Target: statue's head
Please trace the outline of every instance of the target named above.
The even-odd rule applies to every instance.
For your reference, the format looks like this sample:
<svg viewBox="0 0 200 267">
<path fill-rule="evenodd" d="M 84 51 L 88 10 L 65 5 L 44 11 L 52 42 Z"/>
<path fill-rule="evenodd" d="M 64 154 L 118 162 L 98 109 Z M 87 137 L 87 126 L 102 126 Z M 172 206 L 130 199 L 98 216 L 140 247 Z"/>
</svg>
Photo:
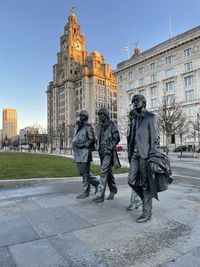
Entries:
<svg viewBox="0 0 200 267">
<path fill-rule="evenodd" d="M 135 94 L 132 98 L 132 102 L 131 100 L 133 107 L 133 109 L 137 110 L 140 109 L 146 108 L 146 99 L 143 95 L 139 94 Z"/>
<path fill-rule="evenodd" d="M 103 122 L 109 119 L 109 112 L 107 108 L 101 108 L 102 109 L 99 109 L 98 113 L 100 123 L 101 122 Z"/>
<path fill-rule="evenodd" d="M 79 117 L 81 122 L 86 121 L 88 120 L 89 116 L 89 115 L 88 111 L 84 110 L 81 110 L 79 113 Z"/>
</svg>

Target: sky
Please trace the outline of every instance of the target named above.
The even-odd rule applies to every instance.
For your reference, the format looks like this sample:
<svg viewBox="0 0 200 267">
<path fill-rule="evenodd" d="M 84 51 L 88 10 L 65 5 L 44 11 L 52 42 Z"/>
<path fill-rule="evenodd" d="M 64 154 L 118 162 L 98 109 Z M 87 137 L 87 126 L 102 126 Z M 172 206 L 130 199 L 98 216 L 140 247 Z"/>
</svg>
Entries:
<svg viewBox="0 0 200 267">
<path fill-rule="evenodd" d="M 169 15 L 171 18 L 171 30 L 172 36 L 175 36 L 200 25 L 200 15 L 199 17 L 200 4 L 200 0 L 88 0 L 0 0 L 0 130 L 2 126 L 2 112 L 3 108 L 16 108 L 18 113 L 18 129 L 38 123 L 43 127 L 47 127 L 47 108 L 46 91 L 48 83 L 52 80 L 52 67 L 57 61 L 56 56 L 60 49 L 59 40 L 60 36 L 64 33 L 64 27 L 67 22 L 71 7 L 75 7 L 75 12 L 77 20 L 81 27 L 81 33 L 85 34 L 86 40 L 86 48 L 88 52 L 95 50 L 99 51 L 104 57 L 106 63 L 110 64 L 112 69 L 116 69 L 117 64 L 127 59 L 129 55 L 123 51 L 123 47 L 129 45 L 129 52 L 131 57 L 135 47 L 135 42 L 139 42 L 142 52 L 168 39 L 170 31 L 169 22 Z"/>
</svg>

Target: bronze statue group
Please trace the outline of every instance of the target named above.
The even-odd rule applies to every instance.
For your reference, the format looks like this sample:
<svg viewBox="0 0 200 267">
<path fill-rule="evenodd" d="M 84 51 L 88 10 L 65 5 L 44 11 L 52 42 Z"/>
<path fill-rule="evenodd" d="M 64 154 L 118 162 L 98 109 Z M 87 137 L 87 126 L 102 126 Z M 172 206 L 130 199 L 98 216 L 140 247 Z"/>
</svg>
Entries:
<svg viewBox="0 0 200 267">
<path fill-rule="evenodd" d="M 152 198 L 158 199 L 158 193 L 167 189 L 168 185 L 172 182 L 170 165 L 168 156 L 158 150 L 159 142 L 157 116 L 153 113 L 146 110 L 146 100 L 143 95 L 135 94 L 132 99 L 132 104 L 133 108 L 130 110 L 129 117 L 130 122 L 128 126 L 127 137 L 128 158 L 130 165 L 128 177 L 128 183 L 132 190 L 130 205 L 127 208 L 127 210 L 135 210 L 142 204 L 142 213 L 137 219 L 138 223 L 149 221 L 152 215 Z M 119 132 L 116 124 L 110 119 L 108 109 L 102 107 L 98 112 L 99 121 L 100 125 L 98 134 L 97 143 L 101 166 L 100 178 L 99 180 L 90 173 L 90 164 L 92 160 L 92 153 L 95 149 L 95 140 L 94 131 L 92 125 L 88 123 L 89 114 L 86 110 L 82 110 L 79 114 L 79 120 L 75 127 L 73 142 L 74 157 L 80 176 L 82 176 L 82 190 L 81 194 L 77 196 L 78 200 L 88 197 L 90 193 L 90 183 L 95 187 L 95 192 L 96 196 L 92 200 L 97 203 L 104 202 L 106 186 L 108 184 L 110 193 L 107 199 L 112 200 L 117 192 L 117 188 L 115 179 L 112 173 L 112 167 L 116 168 L 121 167 L 117 153 L 116 147 L 120 140 Z"/>
</svg>

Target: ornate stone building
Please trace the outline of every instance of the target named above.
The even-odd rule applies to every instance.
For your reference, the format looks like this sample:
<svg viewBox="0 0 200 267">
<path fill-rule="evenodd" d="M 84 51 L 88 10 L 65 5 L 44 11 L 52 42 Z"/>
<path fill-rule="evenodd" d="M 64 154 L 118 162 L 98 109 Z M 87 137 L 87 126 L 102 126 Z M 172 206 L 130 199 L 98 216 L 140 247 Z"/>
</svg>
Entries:
<svg viewBox="0 0 200 267">
<path fill-rule="evenodd" d="M 111 118 L 116 121 L 117 119 L 117 104 L 116 85 L 115 78 L 109 64 L 105 64 L 103 56 L 99 52 L 95 51 L 88 53 L 86 49 L 85 36 L 80 33 L 80 26 L 77 22 L 75 14 L 71 11 L 68 20 L 68 22 L 64 28 L 64 33 L 60 38 L 60 51 L 57 55 L 57 62 L 53 67 L 53 81 L 50 82 L 47 89 L 48 113 L 48 134 L 50 141 L 54 148 L 69 148 L 71 145 L 71 140 L 76 119 L 76 115 L 80 110 L 85 109 L 89 112 L 90 116 L 89 120 L 95 127 L 97 123 L 97 112 L 99 108 L 106 107 L 109 109 Z"/>
<path fill-rule="evenodd" d="M 144 94 L 147 100 L 147 109 L 157 112 L 156 111 L 164 95 L 170 102 L 175 99 L 180 102 L 185 112 L 185 116 L 192 121 L 197 121 L 200 110 L 200 26 L 172 38 L 148 50 L 143 52 L 137 47 L 131 58 L 118 64 L 117 68 L 114 72 L 118 85 L 118 120 L 126 116 L 130 109 L 130 102 L 132 97 L 135 93 Z M 199 140 L 198 139 L 199 132 L 196 133 L 194 128 L 194 136 L 185 140 L 185 144 L 198 144 Z M 178 139 L 176 139 L 176 145 L 180 144 Z M 163 139 L 161 137 L 161 145 Z"/>
</svg>

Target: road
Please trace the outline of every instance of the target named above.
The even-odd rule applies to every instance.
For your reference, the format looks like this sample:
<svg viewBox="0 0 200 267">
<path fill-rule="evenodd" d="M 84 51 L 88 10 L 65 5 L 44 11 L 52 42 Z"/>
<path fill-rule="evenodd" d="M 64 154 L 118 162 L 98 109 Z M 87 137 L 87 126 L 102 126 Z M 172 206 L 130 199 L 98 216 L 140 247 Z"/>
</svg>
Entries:
<svg viewBox="0 0 200 267">
<path fill-rule="evenodd" d="M 190 153 L 185 155 L 189 157 L 178 158 L 179 154 L 175 153 L 174 153 L 170 155 L 170 159 L 172 171 L 173 176 L 174 180 L 173 182 L 176 183 L 188 184 L 190 186 L 200 187 L 200 158 L 192 158 Z M 124 153 L 118 156 L 125 161 L 127 160 L 126 154 Z M 119 178 L 119 183 L 122 184 L 128 181 L 126 180 L 128 179 Z"/>
<path fill-rule="evenodd" d="M 200 158 L 195 159 L 191 158 L 184 158 L 180 159 L 174 156 L 172 157 L 171 158 L 171 164 L 174 180 L 175 183 L 182 183 L 187 184 L 193 186 L 199 187 L 200 189 Z"/>
</svg>

